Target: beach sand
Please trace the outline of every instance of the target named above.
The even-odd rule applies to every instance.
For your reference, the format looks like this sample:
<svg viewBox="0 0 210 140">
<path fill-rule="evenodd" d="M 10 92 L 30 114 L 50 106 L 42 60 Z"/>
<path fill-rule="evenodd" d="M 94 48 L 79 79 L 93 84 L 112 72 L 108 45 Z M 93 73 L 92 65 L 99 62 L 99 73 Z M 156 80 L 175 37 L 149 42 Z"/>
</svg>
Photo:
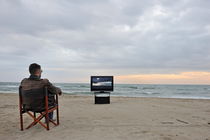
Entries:
<svg viewBox="0 0 210 140">
<path fill-rule="evenodd" d="M 210 140 L 210 114 L 210 100 L 192 99 L 171 99 L 149 98 L 139 98 L 117 97 L 111 97 L 111 104 L 95 105 L 93 96 L 80 96 L 64 95 L 59 97 L 60 109 L 60 125 L 55 127 L 51 124 L 50 131 L 47 131 L 41 126 L 39 124 L 27 130 L 20 131 L 19 123 L 18 94 L 0 94 L 0 140 L 29 140 L 73 140 Z M 28 125 L 32 119 L 25 114 L 24 126 Z"/>
</svg>

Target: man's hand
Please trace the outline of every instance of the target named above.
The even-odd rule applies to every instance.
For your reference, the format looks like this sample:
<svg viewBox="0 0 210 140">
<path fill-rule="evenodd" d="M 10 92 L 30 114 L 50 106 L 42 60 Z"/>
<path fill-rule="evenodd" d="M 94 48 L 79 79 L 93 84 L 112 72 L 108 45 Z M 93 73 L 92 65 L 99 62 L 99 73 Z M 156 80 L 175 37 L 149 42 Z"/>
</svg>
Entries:
<svg viewBox="0 0 210 140">
<path fill-rule="evenodd" d="M 57 93 L 60 95 L 62 95 L 62 92 Z"/>
</svg>

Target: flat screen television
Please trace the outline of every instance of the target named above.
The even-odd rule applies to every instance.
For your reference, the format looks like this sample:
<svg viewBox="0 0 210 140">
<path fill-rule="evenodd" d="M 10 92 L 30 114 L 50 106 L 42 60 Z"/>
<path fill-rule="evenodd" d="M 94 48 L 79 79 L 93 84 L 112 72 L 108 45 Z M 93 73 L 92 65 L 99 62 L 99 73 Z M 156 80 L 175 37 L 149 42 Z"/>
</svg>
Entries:
<svg viewBox="0 0 210 140">
<path fill-rule="evenodd" d="M 107 91 L 113 91 L 113 85 L 114 79 L 113 81 L 113 76 L 91 76 L 91 84 L 90 88 L 91 86 L 91 91 L 98 91 L 102 92 Z"/>
</svg>

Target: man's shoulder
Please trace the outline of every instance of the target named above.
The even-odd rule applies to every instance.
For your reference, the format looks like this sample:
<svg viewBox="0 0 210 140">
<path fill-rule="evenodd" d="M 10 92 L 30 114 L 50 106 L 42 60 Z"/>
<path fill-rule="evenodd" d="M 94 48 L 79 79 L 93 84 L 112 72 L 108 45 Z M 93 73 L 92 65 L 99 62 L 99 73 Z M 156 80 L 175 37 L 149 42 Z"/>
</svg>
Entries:
<svg viewBox="0 0 210 140">
<path fill-rule="evenodd" d="M 40 79 L 45 83 L 49 83 L 49 80 L 45 78 L 46 79 Z"/>
<path fill-rule="evenodd" d="M 24 90 L 32 89 L 36 89 L 41 88 L 45 86 L 49 86 L 50 84 L 49 80 L 47 79 L 42 79 L 36 80 L 28 78 L 24 78 L 21 83 L 21 87 L 22 86 Z"/>
<path fill-rule="evenodd" d="M 21 82 L 22 83 L 37 83 L 35 84 L 40 83 L 48 84 L 49 82 L 49 80 L 48 79 L 44 79 L 34 80 L 28 78 L 24 78 Z"/>
<path fill-rule="evenodd" d="M 24 79 L 21 80 L 23 81 L 28 80 L 28 78 L 24 78 Z"/>
<path fill-rule="evenodd" d="M 22 79 L 21 83 L 22 83 L 28 80 L 28 78 L 23 78 L 25 79 Z"/>
</svg>

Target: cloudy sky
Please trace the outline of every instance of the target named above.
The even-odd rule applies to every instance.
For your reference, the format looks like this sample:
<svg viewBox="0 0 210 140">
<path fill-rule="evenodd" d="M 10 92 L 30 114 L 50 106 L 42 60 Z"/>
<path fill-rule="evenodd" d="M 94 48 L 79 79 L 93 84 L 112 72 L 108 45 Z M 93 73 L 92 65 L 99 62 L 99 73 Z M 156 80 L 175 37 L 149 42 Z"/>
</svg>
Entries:
<svg viewBox="0 0 210 140">
<path fill-rule="evenodd" d="M 53 82 L 83 82 L 88 83 L 91 75 L 114 75 L 116 83 L 125 83 L 184 84 L 210 84 L 210 0 L 0 0 L 0 65 L 1 81 L 19 81 L 23 78 L 28 76 L 28 65 L 34 62 L 41 64 L 43 71 L 43 78 L 47 78 Z"/>
</svg>

